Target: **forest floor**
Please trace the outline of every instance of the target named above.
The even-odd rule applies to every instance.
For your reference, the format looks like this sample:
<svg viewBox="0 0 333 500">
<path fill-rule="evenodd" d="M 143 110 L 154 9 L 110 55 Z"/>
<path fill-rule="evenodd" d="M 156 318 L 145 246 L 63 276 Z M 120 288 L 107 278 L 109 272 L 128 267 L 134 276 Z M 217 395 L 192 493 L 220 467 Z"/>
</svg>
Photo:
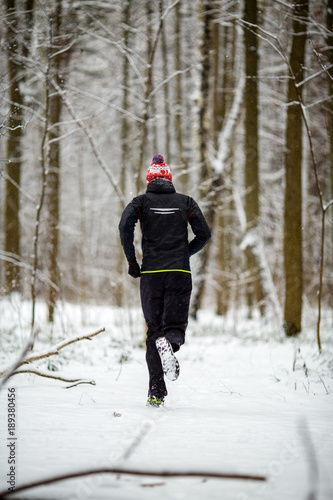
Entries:
<svg viewBox="0 0 333 500">
<path fill-rule="evenodd" d="M 84 340 L 63 349 L 60 354 L 33 364 L 56 375 L 96 380 L 96 385 L 80 385 L 67 389 L 69 384 L 28 374 L 13 376 L 0 393 L 0 490 L 7 490 L 10 451 L 7 421 L 9 388 L 16 389 L 15 487 L 40 479 L 92 469 L 117 467 L 150 471 L 209 472 L 266 476 L 267 482 L 235 479 L 210 479 L 203 476 L 175 478 L 102 474 L 67 480 L 15 494 L 11 498 L 68 500 L 93 499 L 163 499 L 283 500 L 326 500 L 333 499 L 333 346 L 331 318 L 324 319 L 322 332 L 323 352 L 319 357 L 315 339 L 315 320 L 298 339 L 284 339 L 282 333 L 270 327 L 257 317 L 249 321 L 240 314 L 229 322 L 208 312 L 201 312 L 197 321 L 190 321 L 187 341 L 178 354 L 181 367 L 180 379 L 168 383 L 169 394 L 163 408 L 145 407 L 148 381 L 142 342 L 144 327 L 140 311 L 92 307 L 81 308 L 65 304 L 60 310 L 53 334 L 42 320 L 45 314 L 43 307 L 38 308 L 41 328 L 36 352 L 73 335 L 92 333 L 103 325 L 107 330 L 90 340 Z M 28 335 L 29 304 L 1 301 L 0 306 L 0 370 L 6 367 L 16 358 Z M 86 326 L 76 328 L 83 316 Z"/>
</svg>

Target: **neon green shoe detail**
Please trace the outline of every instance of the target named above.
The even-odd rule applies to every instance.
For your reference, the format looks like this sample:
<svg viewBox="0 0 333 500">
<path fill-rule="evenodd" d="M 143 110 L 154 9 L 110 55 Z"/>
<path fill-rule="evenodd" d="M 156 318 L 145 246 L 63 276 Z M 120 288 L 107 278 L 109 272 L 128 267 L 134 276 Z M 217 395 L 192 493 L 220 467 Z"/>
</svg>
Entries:
<svg viewBox="0 0 333 500">
<path fill-rule="evenodd" d="M 159 407 L 164 405 L 164 401 L 160 399 L 158 399 L 152 396 L 149 396 L 147 402 L 146 406 Z"/>
</svg>

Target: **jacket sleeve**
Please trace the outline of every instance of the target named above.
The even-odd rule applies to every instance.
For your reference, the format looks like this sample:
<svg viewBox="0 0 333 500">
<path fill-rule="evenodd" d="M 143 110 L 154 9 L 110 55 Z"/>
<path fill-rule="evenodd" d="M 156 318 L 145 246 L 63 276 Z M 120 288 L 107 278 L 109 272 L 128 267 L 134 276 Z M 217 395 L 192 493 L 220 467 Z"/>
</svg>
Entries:
<svg viewBox="0 0 333 500">
<path fill-rule="evenodd" d="M 211 237 L 211 231 L 197 203 L 191 198 L 191 212 L 189 218 L 189 222 L 191 226 L 193 232 L 195 236 L 189 244 L 189 255 L 192 256 L 203 248 L 207 243 Z"/>
<path fill-rule="evenodd" d="M 142 200 L 140 196 L 133 199 L 127 206 L 123 212 L 121 218 L 119 225 L 119 229 L 120 237 L 121 241 L 127 261 L 135 260 L 136 258 L 134 243 L 134 234 L 135 226 L 137 222 L 141 217 L 142 209 Z"/>
</svg>

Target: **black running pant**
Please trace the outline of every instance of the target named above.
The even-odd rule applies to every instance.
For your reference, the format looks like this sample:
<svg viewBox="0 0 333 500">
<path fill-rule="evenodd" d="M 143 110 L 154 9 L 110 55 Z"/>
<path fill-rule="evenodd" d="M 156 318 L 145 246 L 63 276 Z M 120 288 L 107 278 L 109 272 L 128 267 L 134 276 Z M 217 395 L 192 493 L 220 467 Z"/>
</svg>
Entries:
<svg viewBox="0 0 333 500">
<path fill-rule="evenodd" d="M 146 358 L 149 374 L 149 394 L 153 395 L 161 398 L 167 394 L 160 358 L 155 343 L 156 339 L 161 336 L 165 336 L 172 345 L 174 351 L 177 351 L 181 345 L 185 343 L 185 333 L 188 322 L 189 306 L 192 287 L 191 274 L 178 271 L 171 271 L 167 272 L 145 273 L 141 275 L 140 286 L 141 301 L 143 312 L 148 329 L 146 343 L 147 349 L 146 354 Z"/>
</svg>

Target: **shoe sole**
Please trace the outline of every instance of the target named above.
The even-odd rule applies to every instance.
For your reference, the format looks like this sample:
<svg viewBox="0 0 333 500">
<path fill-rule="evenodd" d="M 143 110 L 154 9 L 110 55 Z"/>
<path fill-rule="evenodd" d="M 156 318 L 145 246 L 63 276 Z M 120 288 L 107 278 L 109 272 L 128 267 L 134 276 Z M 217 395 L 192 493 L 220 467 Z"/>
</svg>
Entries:
<svg viewBox="0 0 333 500">
<path fill-rule="evenodd" d="M 177 359 L 174 355 L 172 347 L 169 341 L 164 337 L 159 337 L 155 343 L 161 360 L 163 371 L 165 375 L 170 381 L 174 381 L 178 379 L 180 371 L 180 367 L 179 363 Z"/>
</svg>

